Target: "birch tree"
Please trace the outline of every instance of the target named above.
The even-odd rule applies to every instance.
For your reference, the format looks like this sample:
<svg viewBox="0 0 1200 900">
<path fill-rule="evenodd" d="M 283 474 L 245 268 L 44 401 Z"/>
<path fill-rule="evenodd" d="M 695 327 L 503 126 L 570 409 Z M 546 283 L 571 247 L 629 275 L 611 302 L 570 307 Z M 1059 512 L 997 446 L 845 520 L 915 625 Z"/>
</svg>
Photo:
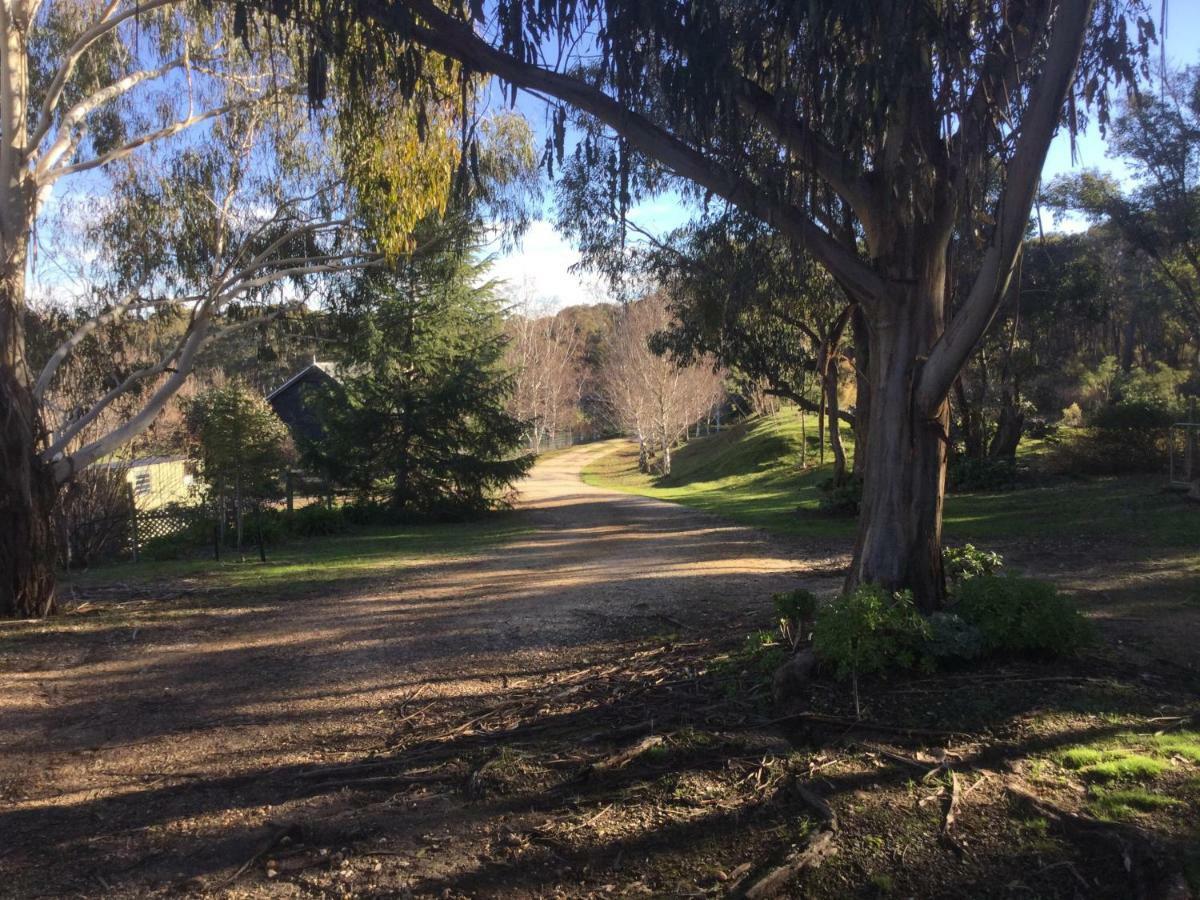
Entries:
<svg viewBox="0 0 1200 900">
<path fill-rule="evenodd" d="M 528 447 L 535 454 L 541 452 L 543 442 L 570 428 L 578 414 L 583 377 L 582 362 L 582 339 L 576 330 L 553 315 L 538 312 L 530 303 L 526 303 L 514 314 L 510 314 L 506 324 L 508 339 L 506 359 L 514 374 L 514 388 L 509 407 L 515 417 L 529 423 Z"/>
<path fill-rule="evenodd" d="M 654 468 L 662 475 L 670 475 L 673 448 L 687 433 L 689 427 L 708 416 L 724 396 L 721 374 L 716 370 L 711 357 L 699 355 L 691 365 L 682 366 L 651 349 L 650 337 L 671 325 L 666 300 L 659 292 L 627 305 L 618 318 L 605 355 L 600 376 L 601 392 L 614 425 L 639 443 L 639 466 L 644 472 Z"/>
</svg>

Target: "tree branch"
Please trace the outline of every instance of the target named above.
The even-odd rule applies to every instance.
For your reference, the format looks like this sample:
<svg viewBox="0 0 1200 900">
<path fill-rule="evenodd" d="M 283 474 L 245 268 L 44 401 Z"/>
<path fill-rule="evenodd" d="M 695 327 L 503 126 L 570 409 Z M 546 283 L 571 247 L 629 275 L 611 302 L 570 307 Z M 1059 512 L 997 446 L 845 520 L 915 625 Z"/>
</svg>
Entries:
<svg viewBox="0 0 1200 900">
<path fill-rule="evenodd" d="M 169 300 L 141 301 L 136 293 L 130 293 L 117 302 L 113 307 L 81 324 L 69 337 L 58 346 L 49 358 L 41 371 L 32 391 L 35 399 L 41 401 L 60 365 L 84 339 L 98 328 L 113 322 L 129 310 L 180 302 L 173 298 Z"/>
<path fill-rule="evenodd" d="M 84 53 L 97 41 L 134 16 L 144 14 L 161 7 L 181 2 L 181 0 L 149 0 L 137 3 L 117 15 L 112 15 L 120 0 L 112 0 L 96 23 L 82 33 L 65 53 L 63 62 L 47 89 L 46 95 L 40 108 L 39 119 L 28 144 L 29 148 L 36 148 L 48 133 L 52 125 L 54 112 L 61 98 L 67 82 Z"/>
<path fill-rule="evenodd" d="M 867 222 L 872 220 L 868 188 L 862 179 L 852 174 L 851 162 L 832 145 L 802 121 L 779 106 L 770 93 L 749 79 L 743 78 L 737 96 L 739 106 L 757 121 L 820 179 L 845 200 L 860 221 Z"/>
<path fill-rule="evenodd" d="M 404 5 L 386 5 L 378 0 L 364 2 L 364 13 L 388 30 L 409 34 L 417 42 L 479 71 L 492 73 L 520 87 L 553 96 L 593 116 L 623 136 L 634 148 L 659 161 L 669 169 L 788 234 L 820 261 L 859 299 L 869 301 L 887 296 L 883 280 L 857 256 L 857 251 L 840 243 L 794 206 L 774 202 L 755 186 L 731 176 L 727 169 L 708 159 L 674 135 L 622 105 L 598 89 L 578 79 L 523 62 L 495 48 L 476 35 L 468 24 L 440 10 L 431 0 L 410 0 Z M 418 14 L 429 25 L 413 24 L 404 7 Z"/>
<path fill-rule="evenodd" d="M 932 415 L 944 401 L 952 383 L 994 317 L 1004 297 L 1019 254 L 1042 167 L 1076 69 L 1090 18 L 1094 0 L 1064 0 L 1058 11 L 1043 71 L 1032 91 L 1000 203 L 992 242 L 984 255 L 980 270 L 966 299 L 931 350 L 916 387 L 916 404 L 926 415 Z"/>
<path fill-rule="evenodd" d="M 38 177 L 50 170 L 78 144 L 72 135 L 72 129 L 81 125 L 87 116 L 105 104 L 121 96 L 144 82 L 156 79 L 183 66 L 185 62 L 182 57 L 154 70 L 145 70 L 132 73 L 95 92 L 75 105 L 62 117 L 54 140 L 43 156 L 38 157 L 35 144 L 31 143 L 34 152 L 30 159 L 36 159 L 35 172 Z"/>
</svg>

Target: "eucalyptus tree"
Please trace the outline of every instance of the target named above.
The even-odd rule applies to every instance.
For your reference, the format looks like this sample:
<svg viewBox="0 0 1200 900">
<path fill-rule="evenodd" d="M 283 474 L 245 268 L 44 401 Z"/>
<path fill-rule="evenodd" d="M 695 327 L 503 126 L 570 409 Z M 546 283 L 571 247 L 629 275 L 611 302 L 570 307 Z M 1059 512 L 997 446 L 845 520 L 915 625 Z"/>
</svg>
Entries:
<svg viewBox="0 0 1200 900">
<path fill-rule="evenodd" d="M 940 550 L 949 389 L 997 311 L 1017 263 L 1030 210 L 1051 138 L 1064 122 L 1074 130 L 1090 108 L 1104 121 L 1110 88 L 1134 78 L 1155 34 L 1143 0 L 956 0 L 935 4 L 913 0 L 816 0 L 806 3 L 731 3 L 726 0 L 585 0 L 537 4 L 521 0 L 440 4 L 432 0 L 270 0 L 275 13 L 307 23 L 355 21 L 369 25 L 373 40 L 348 43 L 335 28 L 310 31 L 320 64 L 331 50 L 362 74 L 405 76 L 414 47 L 428 48 L 557 103 L 551 159 L 565 151 L 567 106 L 599 122 L 598 137 L 577 149 L 604 160 L 612 204 L 623 211 L 641 192 L 680 182 L 762 220 L 812 255 L 859 306 L 870 332 L 871 403 L 866 477 L 858 539 L 848 581 L 913 588 L 924 609 L 937 608 L 944 595 Z M 960 212 L 974 211 L 984 249 L 970 289 L 950 315 L 946 300 L 948 248 Z M 998 163 L 1001 187 L 985 206 L 974 184 L 982 168 Z M 829 219 L 830 196 L 847 214 Z M 655 171 L 639 182 L 639 159 Z"/>
<path fill-rule="evenodd" d="M 1133 248 L 1149 262 L 1160 284 L 1174 301 L 1177 314 L 1196 340 L 1200 340 L 1200 65 L 1166 73 L 1158 87 L 1126 100 L 1114 123 L 1109 142 L 1110 155 L 1129 162 L 1132 185 L 1127 190 L 1114 177 L 1094 171 L 1059 178 L 1051 186 L 1049 197 L 1057 207 L 1077 210 L 1095 222 L 1109 224 Z"/>
<path fill-rule="evenodd" d="M 185 381 L 204 345 L 225 335 L 245 331 L 305 300 L 319 278 L 374 262 L 377 254 L 359 238 L 364 222 L 397 232 L 443 200 L 458 158 L 451 117 L 422 114 L 420 123 L 403 104 L 371 119 L 375 132 L 390 122 L 400 132 L 387 143 L 360 139 L 353 117 L 335 125 L 305 108 L 302 72 L 294 65 L 289 44 L 268 40 L 253 48 L 246 10 L 217 6 L 212 10 L 179 1 L 13 0 L 0 15 L 0 211 L 0 518 L 0 615 L 39 616 L 54 607 L 54 541 L 49 515 L 59 488 L 92 462 L 113 453 L 148 427 Z M 128 317 L 175 316 L 180 325 L 143 366 L 115 369 L 87 394 L 64 403 L 59 377 L 67 360 L 101 332 Z M 34 232 L 40 260 L 71 255 L 91 263 L 84 280 L 43 278 L 42 286 L 55 294 L 83 293 L 98 312 L 82 320 L 46 358 L 31 357 L 26 327 Z M 72 182 L 80 216 L 65 232 L 45 227 L 62 196 L 51 193 Z M 405 203 L 368 207 L 380 183 L 403 191 Z M 404 171 L 417 174 L 388 181 L 387 174 L 414 161 Z"/>
</svg>

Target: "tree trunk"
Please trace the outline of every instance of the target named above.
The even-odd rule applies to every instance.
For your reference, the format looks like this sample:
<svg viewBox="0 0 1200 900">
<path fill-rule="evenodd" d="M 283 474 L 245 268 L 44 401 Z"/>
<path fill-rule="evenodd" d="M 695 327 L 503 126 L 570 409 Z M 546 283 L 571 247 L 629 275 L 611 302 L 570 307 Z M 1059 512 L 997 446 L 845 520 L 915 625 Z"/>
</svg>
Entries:
<svg viewBox="0 0 1200 900">
<path fill-rule="evenodd" d="M 6 3 L 0 15 L 3 33 L 0 37 L 0 192 L 0 616 L 35 617 L 48 614 L 54 607 L 56 543 L 52 516 L 59 483 L 39 456 L 44 436 L 39 404 L 32 392 L 33 381 L 25 355 L 25 275 L 33 212 L 33 186 L 24 164 L 23 140 L 27 132 L 28 59 L 27 48 L 29 7 Z"/>
<path fill-rule="evenodd" d="M 27 618 L 44 616 L 54 609 L 56 543 L 52 517 L 58 487 L 50 469 L 39 457 L 42 425 L 37 403 L 31 392 L 30 379 L 24 353 L 24 253 L 10 253 L 4 277 L 0 281 L 0 524 L 0 616 Z"/>
<path fill-rule="evenodd" d="M 38 459 L 34 405 L 27 389 L 8 365 L 0 364 L 0 520 L 0 613 L 5 617 L 32 618 L 47 615 L 54 610 L 56 545 L 52 515 L 57 488 L 50 470 Z"/>
<path fill-rule="evenodd" d="M 239 553 L 242 551 L 243 541 L 243 500 L 241 486 L 241 473 L 239 472 L 235 477 L 235 517 L 236 539 L 236 548 Z"/>
<path fill-rule="evenodd" d="M 839 486 L 845 483 L 847 476 L 847 462 L 840 431 L 839 383 L 837 362 L 831 358 L 826 364 L 826 369 L 822 376 L 823 386 L 826 397 L 825 407 L 827 411 L 829 430 L 829 441 L 834 457 L 834 483 Z"/>
<path fill-rule="evenodd" d="M 959 427 L 963 441 L 963 454 L 967 459 L 980 460 L 985 458 L 985 441 L 983 416 L 976 406 L 971 403 L 960 375 L 954 382 L 954 391 L 959 414 Z"/>
<path fill-rule="evenodd" d="M 854 556 L 846 586 L 848 591 L 863 583 L 877 583 L 890 590 L 911 589 L 919 607 L 926 612 L 937 610 L 944 602 L 945 588 L 941 556 L 942 504 L 945 478 L 948 405 L 944 401 L 934 417 L 926 418 L 917 413 L 913 392 L 922 361 L 940 331 L 944 280 L 939 263 L 933 263 L 914 287 L 907 289 L 883 315 L 872 317 L 870 370 L 871 396 L 865 479 Z"/>
<path fill-rule="evenodd" d="M 1025 417 L 1012 394 L 1006 392 L 997 422 L 997 428 L 988 448 L 988 456 L 992 459 L 1000 459 L 1015 460 L 1016 453 L 1022 435 Z"/>
<path fill-rule="evenodd" d="M 854 350 L 854 361 L 856 376 L 856 390 L 854 424 L 855 449 L 853 464 L 853 473 L 860 478 L 864 478 L 866 471 L 866 462 L 871 411 L 870 360 L 870 336 L 869 327 L 864 313 L 860 305 L 856 305 L 852 311 L 851 321 Z"/>
</svg>

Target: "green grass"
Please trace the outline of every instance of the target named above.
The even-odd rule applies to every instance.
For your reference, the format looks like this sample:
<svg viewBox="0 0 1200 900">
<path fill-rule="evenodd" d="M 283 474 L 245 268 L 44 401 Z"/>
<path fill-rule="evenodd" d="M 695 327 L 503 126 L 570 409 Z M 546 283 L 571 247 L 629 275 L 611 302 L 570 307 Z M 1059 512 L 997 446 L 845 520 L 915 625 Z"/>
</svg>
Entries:
<svg viewBox="0 0 1200 900">
<path fill-rule="evenodd" d="M 1181 801 L 1137 787 L 1117 789 L 1096 788 L 1088 804 L 1089 811 L 1098 818 L 1106 820 L 1119 820 L 1133 818 L 1139 813 L 1152 813 L 1173 806 L 1181 805 Z"/>
<path fill-rule="evenodd" d="M 1124 781 L 1151 780 L 1163 774 L 1172 768 L 1171 760 L 1176 756 L 1194 762 L 1200 762 L 1200 734 L 1191 730 L 1161 735 L 1126 733 L 1085 745 L 1069 747 L 1053 755 L 1053 759 L 1065 768 L 1075 770 L 1088 779 L 1099 781 Z"/>
<path fill-rule="evenodd" d="M 801 537 L 852 537 L 854 518 L 829 517 L 818 513 L 819 485 L 831 476 L 832 462 L 802 470 L 799 464 L 801 441 L 800 419 L 795 409 L 785 409 L 775 415 L 756 418 L 714 436 L 692 441 L 674 454 L 672 475 L 663 479 L 636 471 L 636 451 L 631 443 L 597 459 L 582 472 L 588 484 L 654 497 L 719 514 L 736 522 Z M 1119 478 L 1049 479 L 1038 485 L 1010 491 L 951 494 L 945 499 L 944 530 L 949 542 L 980 542 L 1021 537 L 1119 538 L 1150 547 L 1194 547 L 1200 544 L 1200 517 L 1193 503 L 1163 490 L 1164 477 L 1144 475 Z M 1045 441 L 1023 442 L 1020 459 L 1033 463 L 1047 452 Z M 809 461 L 816 463 L 814 419 L 808 418 Z M 849 453 L 853 452 L 852 433 L 845 427 L 842 432 Z"/>
<path fill-rule="evenodd" d="M 1078 747 L 1069 749 L 1059 754 L 1059 761 L 1064 767 L 1074 769 L 1082 769 L 1112 759 L 1116 755 L 1120 755 L 1120 751 L 1104 750 L 1092 747 Z"/>
<path fill-rule="evenodd" d="M 219 562 L 210 558 L 166 561 L 146 561 L 105 566 L 69 575 L 64 582 L 66 596 L 71 588 L 120 584 L 150 584 L 184 579 L 211 588 L 284 596 L 303 593 L 319 588 L 398 573 L 421 559 L 465 556 L 530 532 L 510 516 L 497 514 L 474 522 L 366 528 L 337 536 L 291 541 L 268 551 L 267 563 L 260 562 L 255 549 L 248 548 L 244 562 L 228 550 Z"/>
<path fill-rule="evenodd" d="M 1178 756 L 1195 763 L 1200 763 L 1200 732 L 1188 731 L 1183 731 L 1175 733 L 1152 736 L 1146 741 L 1154 751 L 1168 756 Z"/>
<path fill-rule="evenodd" d="M 1132 753 L 1126 753 L 1114 758 L 1081 768 L 1081 773 L 1087 777 L 1100 781 L 1131 780 L 1149 780 L 1157 777 L 1170 768 L 1169 764 L 1148 756 Z"/>
</svg>

